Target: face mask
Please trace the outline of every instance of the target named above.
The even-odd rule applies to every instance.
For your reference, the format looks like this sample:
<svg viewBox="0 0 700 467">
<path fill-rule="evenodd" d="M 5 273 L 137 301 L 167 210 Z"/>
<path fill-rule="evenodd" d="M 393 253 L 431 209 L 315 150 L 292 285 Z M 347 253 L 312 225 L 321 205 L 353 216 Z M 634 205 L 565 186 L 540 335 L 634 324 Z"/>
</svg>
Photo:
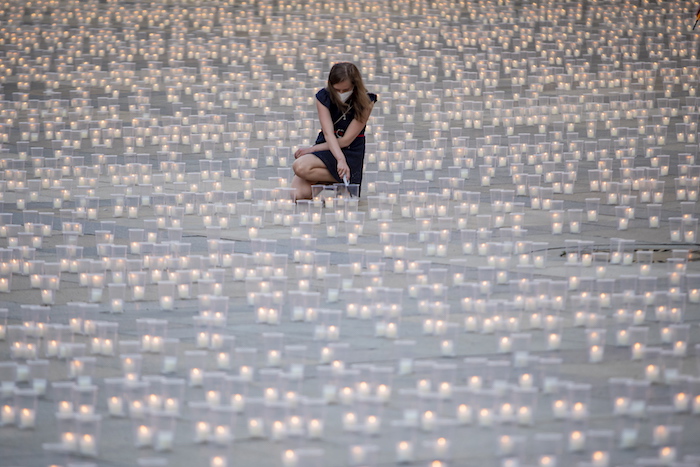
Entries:
<svg viewBox="0 0 700 467">
<path fill-rule="evenodd" d="M 339 93 L 340 100 L 344 103 L 349 99 L 352 94 L 354 90 L 351 90 L 344 93 Z"/>
</svg>

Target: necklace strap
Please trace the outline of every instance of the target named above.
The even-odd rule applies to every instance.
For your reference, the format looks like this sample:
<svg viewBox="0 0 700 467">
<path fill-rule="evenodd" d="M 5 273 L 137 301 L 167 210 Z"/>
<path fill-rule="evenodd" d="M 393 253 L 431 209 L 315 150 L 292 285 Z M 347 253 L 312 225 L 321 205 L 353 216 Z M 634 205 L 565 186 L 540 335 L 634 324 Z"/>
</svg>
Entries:
<svg viewBox="0 0 700 467">
<path fill-rule="evenodd" d="M 348 112 L 352 109 L 352 105 L 350 105 L 346 111 L 334 122 L 334 127 L 341 119 L 345 120 L 345 118 Z"/>
</svg>

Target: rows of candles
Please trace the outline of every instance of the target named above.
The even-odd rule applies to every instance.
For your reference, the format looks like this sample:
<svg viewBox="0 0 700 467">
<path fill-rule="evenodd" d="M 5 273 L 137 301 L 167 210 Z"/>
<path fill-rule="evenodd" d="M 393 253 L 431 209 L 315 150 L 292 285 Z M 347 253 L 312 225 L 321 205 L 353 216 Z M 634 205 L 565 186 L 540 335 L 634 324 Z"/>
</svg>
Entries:
<svg viewBox="0 0 700 467">
<path fill-rule="evenodd" d="M 0 292 L 11 299 L 25 290 L 27 297 L 0 310 L 0 428 L 20 436 L 39 430 L 52 431 L 52 442 L 42 446 L 51 466 L 103 460 L 109 429 L 129 430 L 126 448 L 139 448 L 132 464 L 156 466 L 191 456 L 211 467 L 236 466 L 236 449 L 251 439 L 278 453 L 267 465 L 299 466 L 388 464 L 529 466 L 700 465 L 698 454 L 681 432 L 696 433 L 700 411 L 700 349 L 693 337 L 700 294 L 700 274 L 693 262 L 698 226 L 697 55 L 682 2 L 611 5 L 581 2 L 539 5 L 396 2 L 389 4 L 319 2 L 332 21 L 321 21 L 301 3 L 230 2 L 177 6 L 156 2 L 128 9 L 116 2 L 76 4 L 66 11 L 39 0 L 30 7 L 2 9 L 8 26 L 0 31 L 0 88 L 11 100 L 0 100 L 0 241 Z M 354 60 L 379 101 L 367 128 L 368 142 L 362 191 L 355 185 L 314 186 L 312 200 L 293 203 L 290 185 L 294 148 L 311 143 L 318 130 L 313 96 L 332 62 Z M 655 242 L 639 242 L 639 229 L 651 229 Z M 43 28 L 22 26 L 26 14 Z M 654 41 L 637 26 L 659 32 Z"/>
</svg>

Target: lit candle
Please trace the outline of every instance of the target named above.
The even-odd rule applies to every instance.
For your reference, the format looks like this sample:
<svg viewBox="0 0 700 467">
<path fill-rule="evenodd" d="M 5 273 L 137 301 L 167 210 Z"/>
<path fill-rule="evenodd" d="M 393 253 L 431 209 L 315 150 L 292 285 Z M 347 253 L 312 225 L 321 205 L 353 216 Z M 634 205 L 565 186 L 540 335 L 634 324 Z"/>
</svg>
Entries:
<svg viewBox="0 0 700 467">
<path fill-rule="evenodd" d="M 59 349 L 59 345 L 58 341 L 54 340 L 51 340 L 47 342 L 46 347 L 46 357 L 54 357 L 58 356 Z"/>
<path fill-rule="evenodd" d="M 673 348 L 673 355 L 677 357 L 683 357 L 686 355 L 687 349 L 687 342 L 678 340 L 674 343 Z"/>
<path fill-rule="evenodd" d="M 452 385 L 448 382 L 442 382 L 439 387 L 438 392 L 440 396 L 444 399 L 449 399 L 452 395 Z"/>
<path fill-rule="evenodd" d="M 84 366 L 82 361 L 78 360 L 74 360 L 70 362 L 69 370 L 69 374 L 71 378 L 76 378 L 80 376 L 82 376 Z"/>
<path fill-rule="evenodd" d="M 640 360 L 644 357 L 645 349 L 645 345 L 639 342 L 637 342 L 632 345 L 632 359 L 635 360 Z"/>
<path fill-rule="evenodd" d="M 477 391 L 481 389 L 483 385 L 483 380 L 480 376 L 474 375 L 469 378 L 468 383 L 468 387 L 473 390 L 477 390 Z"/>
<path fill-rule="evenodd" d="M 280 351 L 272 349 L 274 350 L 268 350 L 267 361 L 268 366 L 275 367 L 280 365 L 281 361 L 281 355 Z"/>
<path fill-rule="evenodd" d="M 234 411 L 238 413 L 239 413 L 243 411 L 245 407 L 245 399 L 243 395 L 241 394 L 235 394 L 231 396 L 231 405 Z"/>
<path fill-rule="evenodd" d="M 547 346 L 548 350 L 557 350 L 560 348 L 561 344 L 561 335 L 557 333 L 550 333 L 548 336 L 547 342 Z"/>
<path fill-rule="evenodd" d="M 498 446 L 499 444 L 498 452 L 499 450 L 499 455 L 504 456 L 509 456 L 513 451 L 515 443 L 512 437 L 508 435 L 502 435 L 499 439 Z"/>
<path fill-rule="evenodd" d="M 34 428 L 36 420 L 36 415 L 34 410 L 29 408 L 22 408 L 19 413 L 19 429 L 29 429 Z"/>
<path fill-rule="evenodd" d="M 123 399 L 118 396 L 113 396 L 108 399 L 108 411 L 110 415 L 116 417 L 120 417 L 124 416 L 124 408 Z"/>
<path fill-rule="evenodd" d="M 189 382 L 190 386 L 195 387 L 201 386 L 203 383 L 203 372 L 198 368 L 192 368 L 189 373 Z"/>
<path fill-rule="evenodd" d="M 164 411 L 169 414 L 175 415 L 179 414 L 179 402 L 177 399 L 171 398 L 167 398 L 164 403 Z"/>
<path fill-rule="evenodd" d="M 15 424 L 15 408 L 10 405 L 4 405 L 0 413 L 0 426 Z"/>
<path fill-rule="evenodd" d="M 532 376 L 528 373 L 525 373 L 519 376 L 519 386 L 522 388 L 532 388 L 533 386 L 533 380 Z"/>
<path fill-rule="evenodd" d="M 657 365 L 651 364 L 650 364 L 646 366 L 645 371 L 645 377 L 647 381 L 654 382 L 658 382 L 660 379 L 660 369 Z"/>
<path fill-rule="evenodd" d="M 668 443 L 669 431 L 667 427 L 663 425 L 658 425 L 653 428 L 652 443 L 655 447 L 661 445 Z"/>
<path fill-rule="evenodd" d="M 343 416 L 342 422 L 343 424 L 343 429 L 346 431 L 355 431 L 357 428 L 357 417 L 354 412 L 346 412 Z"/>
<path fill-rule="evenodd" d="M 146 447 L 152 445 L 153 433 L 150 427 L 145 425 L 140 425 L 137 430 L 136 437 L 136 447 Z"/>
<path fill-rule="evenodd" d="M 423 413 L 421 417 L 421 428 L 425 431 L 431 431 L 435 428 L 436 420 L 436 416 L 432 411 L 428 410 Z"/>
<path fill-rule="evenodd" d="M 151 411 L 156 411 L 160 410 L 162 403 L 162 398 L 160 395 L 156 394 L 150 394 L 147 400 L 148 406 Z"/>
<path fill-rule="evenodd" d="M 340 375 L 345 369 L 345 365 L 343 361 L 339 360 L 334 360 L 331 364 L 331 368 L 334 374 L 336 375 Z"/>
<path fill-rule="evenodd" d="M 42 289 L 41 292 L 42 303 L 45 304 L 52 304 L 54 300 L 54 290 L 48 289 Z"/>
<path fill-rule="evenodd" d="M 684 412 L 688 409 L 690 401 L 689 397 L 686 393 L 680 392 L 675 394 L 673 398 L 674 406 L 676 410 L 680 412 Z"/>
<path fill-rule="evenodd" d="M 560 399 L 553 402 L 552 405 L 553 414 L 555 419 L 563 419 L 567 417 L 568 413 L 567 403 L 563 400 Z"/>
<path fill-rule="evenodd" d="M 275 420 L 272 424 L 270 437 L 273 441 L 277 441 L 285 439 L 287 435 L 286 425 L 280 420 Z"/>
<path fill-rule="evenodd" d="M 277 389 L 278 388 L 269 387 L 265 389 L 264 394 L 264 398 L 265 402 L 269 403 L 273 403 L 277 401 L 279 397 L 279 393 Z"/>
<path fill-rule="evenodd" d="M 134 286 L 133 289 L 133 298 L 135 301 L 139 301 L 144 299 L 145 295 L 145 287 L 143 286 Z"/>
<path fill-rule="evenodd" d="M 490 294 L 491 288 L 491 283 L 492 282 L 484 280 L 486 281 L 482 281 L 479 283 L 480 291 L 482 294 L 486 295 Z"/>
<path fill-rule="evenodd" d="M 112 340 L 113 339 L 108 339 L 106 338 L 101 341 L 100 351 L 101 355 L 108 356 L 113 356 L 115 352 L 114 348 L 114 344 Z"/>
<path fill-rule="evenodd" d="M 78 445 L 78 440 L 74 432 L 65 432 L 61 434 L 61 445 L 66 451 L 71 452 L 76 450 Z"/>
<path fill-rule="evenodd" d="M 209 423 L 204 421 L 200 421 L 195 424 L 195 443 L 203 443 L 209 441 L 211 428 Z"/>
<path fill-rule="evenodd" d="M 230 357 L 229 353 L 225 352 L 219 352 L 217 355 L 217 368 L 220 369 L 225 370 L 230 368 Z"/>
<path fill-rule="evenodd" d="M 581 263 L 583 267 L 588 267 L 592 265 L 592 260 L 593 258 L 591 254 L 582 254 L 581 257 Z"/>
<path fill-rule="evenodd" d="M 374 415 L 371 415 L 366 418 L 364 428 L 365 434 L 370 435 L 370 436 L 375 435 L 379 433 L 381 423 L 380 418 Z"/>
<path fill-rule="evenodd" d="M 572 431 L 569 437 L 568 443 L 568 447 L 569 451 L 574 452 L 582 451 L 584 447 L 585 443 L 585 436 L 583 432 L 577 431 Z"/>
<path fill-rule="evenodd" d="M 72 414 L 73 412 L 73 403 L 69 401 L 60 401 L 58 405 L 58 413 L 63 415 Z M 11 407 L 9 406 L 5 406 L 5 408 L 7 407 Z"/>
<path fill-rule="evenodd" d="M 426 379 L 422 379 L 418 381 L 417 386 L 418 392 L 421 394 L 426 394 L 430 393 L 431 388 L 431 384 L 430 380 Z"/>
<path fill-rule="evenodd" d="M 221 402 L 221 395 L 220 391 L 212 390 L 210 390 L 206 392 L 205 400 L 210 407 L 216 407 L 220 406 Z"/>
<path fill-rule="evenodd" d="M 630 404 L 629 398 L 625 397 L 619 397 L 615 399 L 614 408 L 614 415 L 626 415 L 628 412 Z"/>
<path fill-rule="evenodd" d="M 441 343 L 441 355 L 445 357 L 451 357 L 455 355 L 454 348 L 454 344 L 452 340 L 443 340 Z"/>
<path fill-rule="evenodd" d="M 468 332 L 476 332 L 478 328 L 478 320 L 473 316 L 469 316 L 465 318 L 465 330 Z"/>
<path fill-rule="evenodd" d="M 243 381 L 247 382 L 251 382 L 253 378 L 253 370 L 250 366 L 244 365 L 242 365 L 239 370 L 239 375 Z"/>
<path fill-rule="evenodd" d="M 609 463 L 609 453 L 602 451 L 594 451 L 591 456 L 591 460 L 592 466 L 597 467 L 608 467 Z"/>
<path fill-rule="evenodd" d="M 457 418 L 460 424 L 466 425 L 472 423 L 473 415 L 471 407 L 465 404 L 460 404 L 457 409 Z"/>
<path fill-rule="evenodd" d="M 692 303 L 700 303 L 700 289 L 692 289 L 688 291 L 688 301 Z"/>
<path fill-rule="evenodd" d="M 398 327 L 396 323 L 391 322 L 387 323 L 386 322 L 386 327 L 384 331 L 384 334 L 386 338 L 391 339 L 396 339 L 398 336 Z"/>
<path fill-rule="evenodd" d="M 282 458 L 282 463 L 283 467 L 297 467 L 299 461 L 298 456 L 294 450 L 288 449 L 283 453 Z"/>
<path fill-rule="evenodd" d="M 512 421 L 514 413 L 514 409 L 511 403 L 505 402 L 507 403 L 502 404 L 500 408 L 500 420 L 503 422 L 508 422 Z"/>
<path fill-rule="evenodd" d="M 172 296 L 161 296 L 160 299 L 160 305 L 161 309 L 166 310 L 173 310 L 174 308 L 174 301 Z"/>
<path fill-rule="evenodd" d="M 339 393 L 340 395 L 340 399 L 341 403 L 345 405 L 351 405 L 354 399 L 354 392 L 352 388 L 347 386 L 343 388 L 342 388 Z"/>
<path fill-rule="evenodd" d="M 326 338 L 329 340 L 334 341 L 338 340 L 339 336 L 339 330 L 338 326 L 332 325 L 331 325 L 327 327 L 326 332 Z"/>
<path fill-rule="evenodd" d="M 308 437 L 311 439 L 321 439 L 323 435 L 323 430 L 324 428 L 323 421 L 318 419 L 312 419 L 308 422 L 307 431 Z"/>
<path fill-rule="evenodd" d="M 523 406 L 518 409 L 517 416 L 517 420 L 520 425 L 524 426 L 528 426 L 533 424 L 533 412 L 531 408 L 527 406 Z"/>
<path fill-rule="evenodd" d="M 486 408 L 482 408 L 479 412 L 479 425 L 483 427 L 489 427 L 493 425 L 493 423 L 494 419 L 493 414 L 490 410 Z"/>
<path fill-rule="evenodd" d="M 604 348 L 598 345 L 594 345 L 589 348 L 589 362 L 592 363 L 598 363 L 602 361 L 603 359 Z"/>
<path fill-rule="evenodd" d="M 580 402 L 576 402 L 573 406 L 571 412 L 571 416 L 573 420 L 579 421 L 587 418 L 588 414 L 588 409 L 585 403 Z"/>
<path fill-rule="evenodd" d="M 501 353 L 507 353 L 511 351 L 512 347 L 512 343 L 510 338 L 506 336 L 500 338 L 498 346 L 498 351 Z"/>
<path fill-rule="evenodd" d="M 543 324 L 542 321 L 542 315 L 539 313 L 532 313 L 530 316 L 529 323 L 530 321 L 530 327 L 533 329 L 541 329 Z"/>
<path fill-rule="evenodd" d="M 114 313 L 119 313 L 123 311 L 124 309 L 124 303 L 122 299 L 116 298 L 111 300 L 111 311 Z"/>
<path fill-rule="evenodd" d="M 80 453 L 86 456 L 93 457 L 97 457 L 97 448 L 95 439 L 92 435 L 88 434 L 84 434 L 79 441 L 79 449 Z"/>
<path fill-rule="evenodd" d="M 414 460 L 413 447 L 411 443 L 407 441 L 400 441 L 396 446 L 396 459 L 398 463 L 409 463 Z"/>
<path fill-rule="evenodd" d="M 619 346 L 625 346 L 629 345 L 629 334 L 627 330 L 626 329 L 622 329 L 617 331 L 616 336 L 616 344 Z"/>
<path fill-rule="evenodd" d="M 676 448 L 668 446 L 663 446 L 665 447 L 660 448 L 658 452 L 659 461 L 664 465 L 669 465 L 675 462 L 677 454 Z"/>
</svg>

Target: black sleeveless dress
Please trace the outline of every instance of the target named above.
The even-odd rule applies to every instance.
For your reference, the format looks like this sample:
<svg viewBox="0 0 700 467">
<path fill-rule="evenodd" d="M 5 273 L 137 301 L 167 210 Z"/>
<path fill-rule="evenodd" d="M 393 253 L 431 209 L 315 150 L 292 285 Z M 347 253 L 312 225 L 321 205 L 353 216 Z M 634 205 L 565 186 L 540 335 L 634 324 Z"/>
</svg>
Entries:
<svg viewBox="0 0 700 467">
<path fill-rule="evenodd" d="M 349 182 L 352 184 L 361 184 L 364 159 L 366 146 L 364 133 L 366 127 L 364 127 L 352 143 L 347 147 L 342 149 L 350 170 L 350 178 Z M 331 100 L 329 92 L 324 88 L 319 91 L 316 95 L 317 100 L 323 105 L 329 109 L 334 126 L 334 130 L 337 136 L 342 136 L 354 118 L 356 112 L 351 108 L 343 117 L 343 113 Z M 343 182 L 338 175 L 337 170 L 337 160 L 329 149 L 325 151 L 316 151 L 314 153 L 325 165 L 333 177 L 339 182 Z M 321 130 L 314 144 L 320 144 L 326 142 L 323 132 Z M 371 101 L 376 103 L 377 99 L 376 94 L 368 93 Z"/>
</svg>

